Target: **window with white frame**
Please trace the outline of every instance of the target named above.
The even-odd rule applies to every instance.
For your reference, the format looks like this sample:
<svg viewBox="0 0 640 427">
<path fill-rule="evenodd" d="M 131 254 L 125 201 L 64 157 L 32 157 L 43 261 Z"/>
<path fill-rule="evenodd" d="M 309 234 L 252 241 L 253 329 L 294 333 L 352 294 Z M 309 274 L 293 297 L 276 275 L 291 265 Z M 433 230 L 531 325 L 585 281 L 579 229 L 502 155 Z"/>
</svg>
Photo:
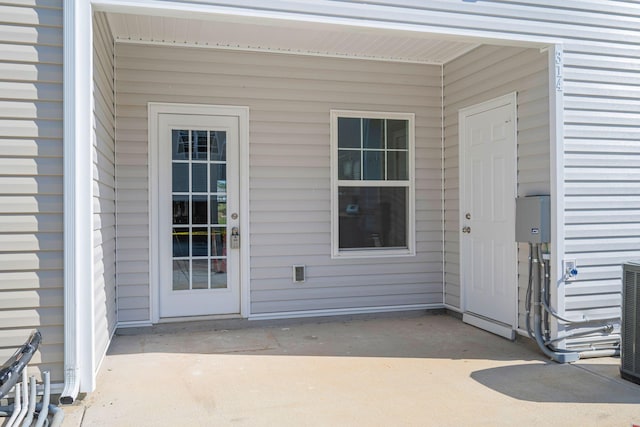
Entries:
<svg viewBox="0 0 640 427">
<path fill-rule="evenodd" d="M 332 255 L 336 257 L 352 257 L 414 255 L 414 190 L 413 186 L 414 114 L 404 113 L 380 113 L 331 110 L 332 166 Z"/>
</svg>

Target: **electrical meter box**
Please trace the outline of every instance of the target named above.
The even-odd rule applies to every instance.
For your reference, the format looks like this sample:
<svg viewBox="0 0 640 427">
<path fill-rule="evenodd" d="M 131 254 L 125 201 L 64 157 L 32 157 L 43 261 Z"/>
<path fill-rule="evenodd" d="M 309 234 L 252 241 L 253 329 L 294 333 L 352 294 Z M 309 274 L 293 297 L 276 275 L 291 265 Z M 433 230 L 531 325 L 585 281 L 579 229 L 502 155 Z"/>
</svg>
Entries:
<svg viewBox="0 0 640 427">
<path fill-rule="evenodd" d="M 516 242 L 542 243 L 550 243 L 550 196 L 529 196 L 527 197 L 520 197 L 516 198 Z"/>
</svg>

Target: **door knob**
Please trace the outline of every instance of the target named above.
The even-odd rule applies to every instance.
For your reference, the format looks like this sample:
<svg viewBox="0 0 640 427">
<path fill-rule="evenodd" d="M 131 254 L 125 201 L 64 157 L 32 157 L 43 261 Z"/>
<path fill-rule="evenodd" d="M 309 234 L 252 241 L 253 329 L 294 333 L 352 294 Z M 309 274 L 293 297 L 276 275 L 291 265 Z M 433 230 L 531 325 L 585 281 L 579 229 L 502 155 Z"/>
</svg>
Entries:
<svg viewBox="0 0 640 427">
<path fill-rule="evenodd" d="M 467 233 L 467 234 L 471 232 L 471 228 L 468 226 L 466 226 L 462 228 L 462 233 Z"/>
</svg>

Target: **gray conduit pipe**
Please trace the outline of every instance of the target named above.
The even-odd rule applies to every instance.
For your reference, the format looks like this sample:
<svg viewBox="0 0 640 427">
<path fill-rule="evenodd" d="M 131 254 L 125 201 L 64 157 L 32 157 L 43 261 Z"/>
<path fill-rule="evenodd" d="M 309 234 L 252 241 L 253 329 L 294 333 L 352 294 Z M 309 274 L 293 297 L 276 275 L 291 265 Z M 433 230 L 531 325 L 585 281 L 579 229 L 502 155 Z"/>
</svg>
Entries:
<svg viewBox="0 0 640 427">
<path fill-rule="evenodd" d="M 535 341 L 535 337 L 532 330 L 531 325 L 531 310 L 532 294 L 533 270 L 532 247 L 532 243 L 529 243 L 528 271 L 528 285 L 526 293 L 525 306 L 526 313 L 525 320 L 526 331 L 531 339 Z"/>
<path fill-rule="evenodd" d="M 13 427 L 14 423 L 16 420 L 21 410 L 21 384 L 17 382 L 15 386 L 14 405 L 13 412 L 6 424 L 5 427 Z"/>
<path fill-rule="evenodd" d="M 27 413 L 28 407 L 28 401 L 29 397 L 28 392 L 28 379 L 26 369 L 22 370 L 22 388 L 23 386 L 22 395 L 22 406 L 17 418 L 16 417 L 15 424 L 18 427 Z"/>
<path fill-rule="evenodd" d="M 29 377 L 29 393 L 28 408 L 25 419 L 22 424 L 22 427 L 30 427 L 32 423 L 34 417 L 34 413 L 36 408 L 36 380 L 34 376 Z"/>
<path fill-rule="evenodd" d="M 16 426 L 20 425 L 20 424 L 27 413 L 29 409 L 29 386 L 27 385 L 29 380 L 27 377 L 27 370 L 23 368 L 22 373 L 22 408 L 16 420 Z"/>
<path fill-rule="evenodd" d="M 15 385 L 14 405 L 0 406 L 0 416 L 5 417 L 10 417 L 4 427 L 17 427 L 22 419 L 20 414 L 24 412 L 28 415 L 22 423 L 22 427 L 29 427 L 33 422 L 34 412 L 40 412 L 35 423 L 35 427 L 61 427 L 64 417 L 64 413 L 62 409 L 50 403 L 50 371 L 43 371 L 44 392 L 42 402 L 36 404 L 36 381 L 34 376 L 29 378 L 29 387 L 27 390 L 25 381 L 19 382 Z M 51 415 L 51 423 L 48 422 L 48 415 Z M 28 395 L 28 405 L 24 397 Z"/>
<path fill-rule="evenodd" d="M 561 337 L 556 338 L 545 341 L 545 345 L 553 344 L 554 343 L 565 339 L 571 337 L 581 336 L 588 335 L 594 333 L 600 332 L 611 333 L 613 330 L 613 325 L 608 324 L 603 326 L 593 328 L 588 330 L 577 332 L 573 332 Z"/>
<path fill-rule="evenodd" d="M 587 350 L 579 353 L 581 359 L 587 358 L 602 357 L 614 357 L 620 355 L 620 348 L 610 348 L 608 349 Z"/>
<path fill-rule="evenodd" d="M 43 374 L 44 390 L 44 394 L 42 400 L 42 408 L 48 408 L 50 401 L 50 371 L 44 371 Z M 48 411 L 41 409 L 35 425 L 35 427 L 42 427 L 47 419 L 47 415 Z"/>
<path fill-rule="evenodd" d="M 543 280 L 542 275 L 541 266 L 539 266 L 538 280 L 534 280 L 533 292 L 534 308 L 534 332 L 536 343 L 542 352 L 553 360 L 559 363 L 568 363 L 576 361 L 579 359 L 579 354 L 575 352 L 569 352 L 559 351 L 549 348 L 545 343 L 542 334 L 542 317 L 544 309 L 541 303 L 541 293 Z M 535 251 L 536 256 L 541 252 L 538 244 L 536 244 L 531 248 L 536 250 Z M 529 255 L 533 256 L 533 253 Z"/>
<path fill-rule="evenodd" d="M 545 280 L 541 292 L 542 294 L 541 299 L 543 306 L 548 313 L 560 321 L 569 324 L 581 324 L 595 322 L 593 321 L 612 320 L 617 319 L 617 317 L 607 318 L 599 318 L 594 320 L 586 318 L 582 320 L 572 320 L 565 318 L 561 316 L 550 307 L 547 302 L 547 290 L 550 284 L 550 275 L 549 271 L 550 267 L 549 263 L 545 261 L 540 257 L 544 267 Z"/>
<path fill-rule="evenodd" d="M 577 325 L 591 323 L 595 321 L 613 320 L 618 318 L 600 318 L 595 320 L 591 319 L 586 319 L 577 321 L 566 319 L 558 315 L 547 303 L 547 291 L 550 287 L 550 267 L 549 262 L 543 259 L 540 247 L 538 247 L 538 254 L 540 259 L 543 264 L 544 278 L 541 289 L 541 302 L 545 311 L 557 319 L 569 325 Z M 554 342 L 560 341 L 567 338 L 587 335 L 593 333 L 602 332 L 610 334 L 613 330 L 613 325 L 607 324 L 601 327 L 595 327 L 592 329 L 586 331 L 569 333 L 563 337 L 552 340 L 548 340 L 544 343 L 547 345 Z M 595 351 L 599 350 L 587 350 L 580 353 L 581 357 L 599 357 L 597 356 L 588 356 L 589 352 Z"/>
</svg>

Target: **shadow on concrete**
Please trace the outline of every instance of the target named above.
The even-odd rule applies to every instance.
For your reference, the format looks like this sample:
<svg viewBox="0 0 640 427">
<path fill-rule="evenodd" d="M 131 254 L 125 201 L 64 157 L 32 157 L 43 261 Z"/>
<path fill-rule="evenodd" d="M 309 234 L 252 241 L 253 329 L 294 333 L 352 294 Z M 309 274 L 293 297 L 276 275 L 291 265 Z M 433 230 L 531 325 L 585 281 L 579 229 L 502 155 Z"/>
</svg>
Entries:
<svg viewBox="0 0 640 427">
<path fill-rule="evenodd" d="M 620 379 L 618 373 L 619 365 L 606 364 L 582 366 L 578 365 L 562 365 L 554 363 L 533 363 L 498 367 L 472 372 L 471 378 L 488 388 L 515 399 L 533 402 L 564 403 L 634 404 L 640 404 L 640 387 Z M 620 390 L 627 390 L 623 394 Z"/>
</svg>

